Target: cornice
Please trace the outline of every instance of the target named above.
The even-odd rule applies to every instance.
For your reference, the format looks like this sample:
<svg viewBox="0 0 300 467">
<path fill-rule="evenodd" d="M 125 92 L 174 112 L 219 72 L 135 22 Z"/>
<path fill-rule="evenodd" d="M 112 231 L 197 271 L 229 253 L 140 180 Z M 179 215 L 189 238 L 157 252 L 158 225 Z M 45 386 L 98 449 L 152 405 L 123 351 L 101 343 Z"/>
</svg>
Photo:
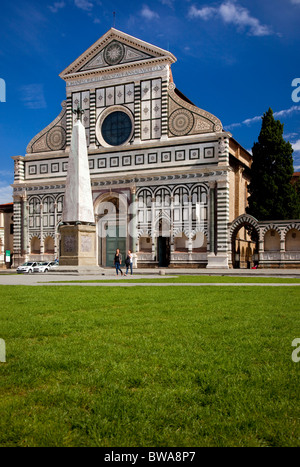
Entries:
<svg viewBox="0 0 300 467">
<path fill-rule="evenodd" d="M 69 149 L 68 151 L 64 150 L 60 150 L 56 151 L 51 151 L 36 153 L 28 153 L 23 157 L 23 161 L 25 162 L 29 162 L 36 161 L 42 159 L 53 159 L 67 157 L 69 156 Z"/>
<path fill-rule="evenodd" d="M 97 186 L 97 183 L 105 182 L 108 185 L 112 185 L 116 183 L 122 184 L 126 182 L 128 183 L 148 181 L 150 182 L 160 181 L 181 180 L 185 180 L 189 179 L 192 181 L 198 178 L 205 178 L 209 179 L 212 177 L 225 177 L 230 170 L 229 166 L 220 167 L 215 164 L 211 164 L 204 167 L 198 166 L 197 167 L 189 166 L 183 167 L 179 173 L 177 168 L 168 168 L 150 169 L 125 173 L 121 175 L 110 174 L 109 179 L 106 174 L 91 174 L 91 182 L 92 186 Z"/>
</svg>

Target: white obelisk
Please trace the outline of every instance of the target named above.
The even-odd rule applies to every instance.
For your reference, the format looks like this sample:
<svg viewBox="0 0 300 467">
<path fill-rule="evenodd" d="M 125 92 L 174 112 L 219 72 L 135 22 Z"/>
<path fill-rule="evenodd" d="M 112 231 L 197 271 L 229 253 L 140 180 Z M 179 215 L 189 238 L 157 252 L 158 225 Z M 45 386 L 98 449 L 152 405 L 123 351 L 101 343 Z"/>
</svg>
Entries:
<svg viewBox="0 0 300 467">
<path fill-rule="evenodd" d="M 66 182 L 62 218 L 62 222 L 67 223 L 95 223 L 93 208 L 93 204 L 91 185 L 87 149 L 85 129 L 79 118 L 73 127 Z"/>
<path fill-rule="evenodd" d="M 85 129 L 80 120 L 83 111 L 78 108 L 75 112 L 77 115 L 77 120 L 73 127 L 65 189 L 62 218 L 62 222 L 59 228 L 60 236 L 60 245 L 59 270 L 72 271 L 75 269 L 79 272 L 90 270 L 93 268 L 99 269 L 97 262 L 96 251 L 96 232 L 89 167 Z"/>
</svg>

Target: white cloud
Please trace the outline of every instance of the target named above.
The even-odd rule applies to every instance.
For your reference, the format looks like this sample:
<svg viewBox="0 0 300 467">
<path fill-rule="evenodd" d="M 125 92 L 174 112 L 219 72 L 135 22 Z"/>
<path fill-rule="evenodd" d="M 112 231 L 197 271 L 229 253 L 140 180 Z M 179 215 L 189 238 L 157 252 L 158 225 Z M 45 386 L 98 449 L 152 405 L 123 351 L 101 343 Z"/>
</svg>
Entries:
<svg viewBox="0 0 300 467">
<path fill-rule="evenodd" d="M 48 7 L 52 13 L 57 13 L 58 11 L 66 6 L 66 3 L 63 1 L 59 2 L 56 2 L 52 5 L 48 6 Z"/>
<path fill-rule="evenodd" d="M 274 112 L 274 114 L 273 114 L 275 118 L 286 117 L 296 112 L 299 112 L 300 110 L 300 106 L 293 106 L 290 108 L 285 110 L 277 111 L 279 112 Z"/>
<path fill-rule="evenodd" d="M 294 133 L 292 132 L 290 133 L 283 133 L 283 135 L 284 139 L 288 140 L 293 139 L 298 136 L 298 133 Z"/>
<path fill-rule="evenodd" d="M 292 4 L 300 4 L 300 0 L 290 0 Z"/>
<path fill-rule="evenodd" d="M 225 126 L 226 130 L 230 130 L 237 127 L 241 127 L 243 125 L 248 125 L 248 126 L 259 121 L 261 121 L 262 116 L 260 115 L 261 116 L 256 116 L 251 118 L 245 119 L 243 122 L 230 124 Z M 295 113 L 300 111 L 300 106 L 293 106 L 288 109 L 283 110 L 279 111 L 273 113 L 274 118 L 284 118 L 289 116 Z"/>
<path fill-rule="evenodd" d="M 261 117 L 263 116 L 254 116 L 256 117 L 249 118 L 243 121 L 244 122 L 237 123 L 233 123 L 229 125 L 225 125 L 224 127 L 226 130 L 230 130 L 235 128 L 240 127 L 243 125 L 248 125 L 248 126 L 259 121 L 261 121 Z"/>
<path fill-rule="evenodd" d="M 300 139 L 299 139 L 294 143 L 292 143 L 293 150 L 296 152 L 299 152 L 300 150 Z"/>
<path fill-rule="evenodd" d="M 30 85 L 25 85 L 20 88 L 21 95 L 21 99 L 26 107 L 30 109 L 43 109 L 47 107 L 46 101 L 44 95 L 44 88 L 42 84 L 28 84 Z"/>
<path fill-rule="evenodd" d="M 11 177 L 13 180 L 13 173 L 11 171 L 7 170 L 0 170 L 0 177 Z"/>
<path fill-rule="evenodd" d="M 87 12 L 89 13 L 93 10 L 95 1 L 94 0 L 88 1 L 90 0 L 74 0 L 74 4 L 77 8 Z M 53 5 L 49 5 L 48 7 L 52 13 L 56 13 L 60 10 L 66 7 L 66 2 L 63 0 L 57 2 L 56 3 L 55 1 Z M 98 0 L 96 3 L 98 5 L 102 5 L 102 2 Z M 94 22 L 96 23 L 101 21 L 96 19 Z"/>
<path fill-rule="evenodd" d="M 90 1 L 86 0 L 74 0 L 75 6 L 85 11 L 90 11 L 92 10 L 94 5 Z"/>
<path fill-rule="evenodd" d="M 274 34 L 269 26 L 261 24 L 259 20 L 251 15 L 247 9 L 235 3 L 231 0 L 222 2 L 219 7 L 205 7 L 198 9 L 194 6 L 190 7 L 188 15 L 191 18 L 199 18 L 206 21 L 213 17 L 220 18 L 224 23 L 235 25 L 239 31 L 247 29 L 250 36 L 264 36 Z"/>
<path fill-rule="evenodd" d="M 160 0 L 162 4 L 171 7 L 169 8 L 174 8 L 174 4 L 173 6 L 174 0 Z"/>
<path fill-rule="evenodd" d="M 210 19 L 213 15 L 217 14 L 217 8 L 211 7 L 204 7 L 200 9 L 198 9 L 194 6 L 191 6 L 189 10 L 188 16 L 191 18 L 200 18 L 204 20 L 206 20 Z"/>
<path fill-rule="evenodd" d="M 159 17 L 159 15 L 148 7 L 147 5 L 144 5 L 141 11 L 141 15 L 146 19 L 149 20 L 158 19 Z"/>
<path fill-rule="evenodd" d="M 11 186 L 9 185 L 3 185 L 5 186 L 0 186 L 0 204 L 4 204 L 13 202 L 13 197 L 12 199 L 13 191 L 13 190 Z"/>
<path fill-rule="evenodd" d="M 261 116 L 257 116 L 247 119 L 245 119 L 242 123 L 246 125 L 250 125 L 257 122 L 261 120 Z"/>
</svg>

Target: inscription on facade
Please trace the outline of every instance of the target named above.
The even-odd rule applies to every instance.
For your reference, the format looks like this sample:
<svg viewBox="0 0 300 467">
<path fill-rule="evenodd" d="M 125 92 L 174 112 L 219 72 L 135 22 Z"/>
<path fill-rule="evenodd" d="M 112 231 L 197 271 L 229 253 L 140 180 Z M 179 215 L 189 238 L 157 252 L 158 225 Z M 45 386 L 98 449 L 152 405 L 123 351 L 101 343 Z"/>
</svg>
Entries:
<svg viewBox="0 0 300 467">
<path fill-rule="evenodd" d="M 134 75 L 144 74 L 148 73 L 152 73 L 157 71 L 161 71 L 165 69 L 167 67 L 164 65 L 162 66 L 156 66 L 154 67 L 135 70 L 131 70 L 124 72 L 117 73 L 109 75 L 100 76 L 88 79 L 69 81 L 66 82 L 67 86 L 68 87 L 97 82 L 110 79 L 110 80 L 115 79 L 117 79 Z"/>
</svg>

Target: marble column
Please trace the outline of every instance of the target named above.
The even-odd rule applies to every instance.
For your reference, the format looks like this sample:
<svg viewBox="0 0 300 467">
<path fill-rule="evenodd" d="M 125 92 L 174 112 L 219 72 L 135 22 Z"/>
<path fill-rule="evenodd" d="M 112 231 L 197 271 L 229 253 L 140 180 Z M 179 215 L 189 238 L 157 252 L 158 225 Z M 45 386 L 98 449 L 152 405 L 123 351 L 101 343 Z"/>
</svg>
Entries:
<svg viewBox="0 0 300 467">
<path fill-rule="evenodd" d="M 131 215 L 130 224 L 130 233 L 129 231 L 130 237 L 131 249 L 133 256 L 133 267 L 136 268 L 137 266 L 137 215 L 136 194 L 136 188 L 135 186 L 131 188 L 131 198 L 130 203 L 131 201 L 130 210 Z"/>
</svg>

